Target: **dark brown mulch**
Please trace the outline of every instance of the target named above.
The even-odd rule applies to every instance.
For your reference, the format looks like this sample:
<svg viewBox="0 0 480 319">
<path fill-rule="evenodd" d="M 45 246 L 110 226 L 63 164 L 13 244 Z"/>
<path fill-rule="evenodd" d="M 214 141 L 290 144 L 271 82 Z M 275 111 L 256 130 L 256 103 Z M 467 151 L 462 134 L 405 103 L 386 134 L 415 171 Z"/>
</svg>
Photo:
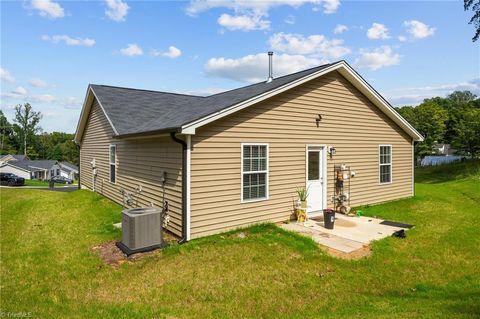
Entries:
<svg viewBox="0 0 480 319">
<path fill-rule="evenodd" d="M 153 251 L 133 254 L 128 257 L 116 246 L 116 240 L 112 240 L 93 247 L 90 249 L 99 256 L 105 264 L 109 265 L 113 267 L 117 267 L 123 263 L 141 259 L 146 256 L 148 256 L 156 253 L 159 251 L 158 249 Z M 164 241 L 168 244 L 174 244 L 179 238 L 169 232 L 165 231 L 163 235 L 164 235 Z"/>
</svg>

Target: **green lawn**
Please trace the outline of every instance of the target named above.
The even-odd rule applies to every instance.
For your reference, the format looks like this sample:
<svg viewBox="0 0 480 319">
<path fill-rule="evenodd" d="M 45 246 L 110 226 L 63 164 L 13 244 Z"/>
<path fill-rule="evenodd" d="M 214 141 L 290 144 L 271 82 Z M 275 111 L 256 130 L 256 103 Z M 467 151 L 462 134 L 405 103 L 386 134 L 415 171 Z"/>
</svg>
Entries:
<svg viewBox="0 0 480 319">
<path fill-rule="evenodd" d="M 247 318 L 308 318 L 329 317 L 362 318 L 478 318 L 480 313 L 480 177 L 477 164 L 464 166 L 442 166 L 437 177 L 433 176 L 438 168 L 419 171 L 415 197 L 382 205 L 362 208 L 363 213 L 414 224 L 415 228 L 408 231 L 406 239 L 389 238 L 374 243 L 372 257 L 354 261 L 342 260 L 326 255 L 309 239 L 285 232 L 273 225 L 260 225 L 244 230 L 246 238 L 234 232 L 195 240 L 180 246 L 171 246 L 146 258 L 123 264 L 117 268 L 106 265 L 90 250 L 92 246 L 120 237 L 120 232 L 111 226 L 120 220 L 120 207 L 88 191 L 65 193 L 35 190 L 1 189 L 1 313 L 31 312 L 32 317 L 49 318 Z M 460 173 L 467 166 L 471 175 Z"/>
<path fill-rule="evenodd" d="M 49 181 L 45 180 L 25 180 L 25 186 L 43 186 L 48 187 L 49 185 Z M 76 180 L 74 180 L 73 184 L 69 184 L 55 183 L 55 185 L 56 187 L 68 185 L 78 185 L 78 181 Z"/>
<path fill-rule="evenodd" d="M 38 180 L 25 180 L 25 186 L 44 186 L 48 187 L 49 186 L 49 182 L 48 181 Z"/>
</svg>

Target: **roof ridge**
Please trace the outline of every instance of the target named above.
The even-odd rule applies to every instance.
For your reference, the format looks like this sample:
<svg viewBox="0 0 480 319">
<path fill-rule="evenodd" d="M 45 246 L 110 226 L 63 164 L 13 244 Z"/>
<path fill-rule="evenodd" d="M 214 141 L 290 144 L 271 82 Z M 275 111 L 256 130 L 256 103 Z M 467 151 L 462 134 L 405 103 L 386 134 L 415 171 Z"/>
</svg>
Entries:
<svg viewBox="0 0 480 319">
<path fill-rule="evenodd" d="M 116 86 L 110 85 L 98 84 L 90 83 L 89 86 L 98 86 L 114 88 L 121 89 L 139 91 L 143 91 L 156 93 L 169 94 L 185 96 L 201 98 L 203 98 L 206 96 L 195 95 L 178 93 L 176 92 L 172 92 L 160 91 L 148 89 L 142 89 L 127 87 Z"/>
<path fill-rule="evenodd" d="M 309 68 L 295 72 L 280 76 L 273 79 L 270 83 L 274 83 L 275 81 L 276 80 L 281 79 L 285 77 L 294 75 L 303 72 L 309 71 L 313 69 L 325 67 L 329 65 L 332 65 L 340 62 L 343 60 L 339 60 L 339 61 L 324 64 Z M 246 88 L 260 84 L 264 84 L 268 82 L 266 81 L 267 80 L 263 81 L 244 86 L 229 90 L 206 96 L 207 98 L 218 95 L 230 92 L 237 90 Z"/>
</svg>

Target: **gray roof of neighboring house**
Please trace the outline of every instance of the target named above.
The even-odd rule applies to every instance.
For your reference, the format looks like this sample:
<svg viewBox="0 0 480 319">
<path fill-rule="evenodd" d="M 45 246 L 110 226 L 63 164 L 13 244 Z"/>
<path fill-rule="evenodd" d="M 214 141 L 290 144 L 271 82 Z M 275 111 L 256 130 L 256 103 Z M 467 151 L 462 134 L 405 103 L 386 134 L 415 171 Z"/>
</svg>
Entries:
<svg viewBox="0 0 480 319">
<path fill-rule="evenodd" d="M 60 162 L 59 163 L 61 167 L 62 165 L 62 169 L 65 169 L 69 171 L 78 172 L 78 166 L 75 165 L 71 163 L 64 161 Z"/>
<path fill-rule="evenodd" d="M 205 97 L 163 92 L 98 85 L 90 85 L 104 110 L 119 135 L 126 135 L 167 130 L 175 130 L 187 124 L 246 100 L 275 89 L 323 69 L 333 64 L 324 65 L 276 78 L 271 83 L 263 82 Z"/>
<path fill-rule="evenodd" d="M 12 156 L 15 160 L 20 161 L 25 159 L 26 157 L 26 155 L 18 155 L 12 154 L 8 154 L 6 155 L 2 155 L 4 156 L 0 157 L 0 160 L 3 160 L 5 157 Z"/>
<path fill-rule="evenodd" d="M 51 167 L 57 163 L 57 161 L 55 160 L 23 160 L 19 161 L 9 162 L 4 165 L 9 165 L 24 169 L 29 171 L 46 170 L 50 169 Z"/>
</svg>

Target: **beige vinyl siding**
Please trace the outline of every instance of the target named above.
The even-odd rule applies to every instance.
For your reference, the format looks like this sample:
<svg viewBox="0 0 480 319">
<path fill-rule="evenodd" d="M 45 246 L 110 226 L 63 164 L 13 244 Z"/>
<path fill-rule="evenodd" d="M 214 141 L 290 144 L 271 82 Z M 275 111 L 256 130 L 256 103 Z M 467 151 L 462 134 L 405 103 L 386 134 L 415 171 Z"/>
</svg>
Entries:
<svg viewBox="0 0 480 319">
<path fill-rule="evenodd" d="M 336 155 L 327 158 L 327 206 L 332 206 L 334 164 L 345 163 L 358 173 L 351 183 L 351 194 L 352 206 L 383 202 L 412 195 L 412 139 L 400 128 L 337 72 L 332 72 L 239 112 L 198 129 L 196 135 L 192 136 L 191 169 L 191 234 L 193 238 L 263 221 L 283 221 L 290 217 L 296 196 L 295 189 L 306 184 L 306 144 L 322 144 L 336 147 Z M 241 143 L 269 143 L 269 199 L 250 203 L 241 203 Z M 379 144 L 392 144 L 392 183 L 379 185 Z M 317 129 L 315 119 L 320 113 L 323 118 Z"/>
<path fill-rule="evenodd" d="M 151 206 L 162 207 L 162 192 L 161 179 L 163 170 L 167 172 L 167 179 L 165 193 L 165 199 L 169 202 L 170 216 L 170 224 L 169 229 L 177 235 L 181 235 L 181 146 L 173 141 L 168 137 L 161 137 L 131 140 L 121 140 L 112 138 L 113 131 L 99 104 L 95 98 L 81 144 L 80 161 L 81 185 L 93 190 L 93 176 L 91 161 L 95 158 L 97 173 L 95 191 L 122 205 L 123 197 L 120 192 L 122 188 L 131 193 L 135 193 L 135 188 L 141 186 L 142 190 L 138 198 L 138 202 L 132 206 Z M 116 184 L 110 183 L 109 166 L 109 148 L 110 144 L 115 144 L 117 157 L 116 164 Z"/>
</svg>

